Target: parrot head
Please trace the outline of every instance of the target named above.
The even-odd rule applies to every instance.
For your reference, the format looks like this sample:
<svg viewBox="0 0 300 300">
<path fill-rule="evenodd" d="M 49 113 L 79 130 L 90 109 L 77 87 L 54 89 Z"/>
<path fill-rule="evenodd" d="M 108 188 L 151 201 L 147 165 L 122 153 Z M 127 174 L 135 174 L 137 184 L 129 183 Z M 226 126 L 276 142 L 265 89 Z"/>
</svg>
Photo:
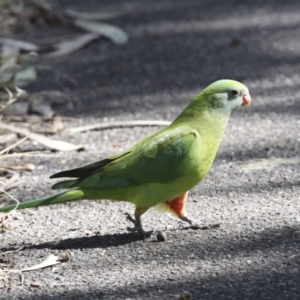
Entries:
<svg viewBox="0 0 300 300">
<path fill-rule="evenodd" d="M 242 106 L 250 106 L 251 102 L 251 98 L 247 87 L 241 83 L 233 80 L 220 80 L 213 83 L 203 90 L 201 94 L 206 102 L 207 106 L 213 109 L 220 109 L 225 111 L 230 112 L 237 107 Z"/>
</svg>

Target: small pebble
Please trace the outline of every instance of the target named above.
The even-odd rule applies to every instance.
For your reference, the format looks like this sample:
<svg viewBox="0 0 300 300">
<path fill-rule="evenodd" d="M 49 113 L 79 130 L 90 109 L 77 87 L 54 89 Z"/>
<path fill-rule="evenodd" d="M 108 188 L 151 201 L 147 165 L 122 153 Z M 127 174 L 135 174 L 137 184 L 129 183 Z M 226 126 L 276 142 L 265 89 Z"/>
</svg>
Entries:
<svg viewBox="0 0 300 300">
<path fill-rule="evenodd" d="M 42 287 L 42 284 L 39 282 L 31 282 L 31 287 L 33 287 L 37 288 Z"/>
<path fill-rule="evenodd" d="M 182 300 L 192 300 L 193 298 L 191 293 L 187 291 L 183 291 L 181 294 L 179 299 Z"/>
<path fill-rule="evenodd" d="M 71 254 L 70 253 L 66 251 L 66 252 L 61 253 L 58 258 L 59 261 L 62 262 L 66 262 L 70 261 L 71 257 Z"/>
<path fill-rule="evenodd" d="M 167 236 L 166 233 L 159 231 L 158 232 L 156 237 L 158 241 L 163 242 L 167 240 Z"/>
</svg>

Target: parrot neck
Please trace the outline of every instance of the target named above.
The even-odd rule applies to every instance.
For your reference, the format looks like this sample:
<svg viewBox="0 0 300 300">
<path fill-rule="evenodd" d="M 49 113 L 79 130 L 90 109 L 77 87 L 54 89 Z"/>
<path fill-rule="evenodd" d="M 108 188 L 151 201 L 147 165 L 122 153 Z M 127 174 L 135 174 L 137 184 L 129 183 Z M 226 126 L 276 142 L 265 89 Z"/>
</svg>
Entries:
<svg viewBox="0 0 300 300">
<path fill-rule="evenodd" d="M 196 126 L 196 129 L 202 137 L 205 136 L 211 144 L 211 145 L 215 147 L 216 151 L 219 147 L 223 137 L 229 118 L 229 114 L 225 114 L 215 110 L 210 110 L 212 111 L 207 110 L 201 117 L 201 121 L 200 121 L 198 126 Z"/>
<path fill-rule="evenodd" d="M 209 108 L 205 106 L 205 104 L 194 100 L 190 104 L 174 121 L 173 123 L 176 127 L 179 123 L 187 125 L 198 131 L 198 132 L 203 139 L 214 148 L 217 150 L 220 144 L 230 116 L 230 112 L 218 109 Z"/>
<path fill-rule="evenodd" d="M 207 107 L 206 104 L 200 101 L 199 102 L 197 98 L 191 102 L 173 122 L 173 124 L 177 124 L 182 122 L 186 124 L 192 125 L 193 128 L 200 132 L 204 129 L 206 131 L 212 129 L 212 131 L 221 132 L 221 136 L 225 129 L 230 116 L 230 111 Z"/>
</svg>

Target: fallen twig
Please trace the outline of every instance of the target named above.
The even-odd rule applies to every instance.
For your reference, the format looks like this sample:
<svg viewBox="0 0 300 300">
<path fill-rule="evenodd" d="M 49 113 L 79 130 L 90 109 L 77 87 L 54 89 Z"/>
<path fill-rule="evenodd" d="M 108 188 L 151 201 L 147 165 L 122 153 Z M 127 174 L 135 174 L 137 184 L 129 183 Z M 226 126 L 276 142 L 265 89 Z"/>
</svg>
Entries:
<svg viewBox="0 0 300 300">
<path fill-rule="evenodd" d="M 0 155 L 2 155 L 6 153 L 10 150 L 14 148 L 22 143 L 29 138 L 28 137 L 27 135 L 26 137 L 25 137 L 13 144 L 7 147 L 1 151 L 0 150 Z"/>
<path fill-rule="evenodd" d="M 62 133 L 67 134 L 72 134 L 91 130 L 100 129 L 104 129 L 118 127 L 124 127 L 145 126 L 167 126 L 172 122 L 161 120 L 134 120 L 132 121 L 117 121 L 102 123 L 98 123 L 90 125 L 83 126 L 71 128 L 66 129 L 62 131 Z"/>
<path fill-rule="evenodd" d="M 0 168 L 7 170 L 7 169 L 14 170 L 18 170 L 33 171 L 35 169 L 35 165 L 31 163 L 26 163 L 28 164 L 20 165 L 0 165 Z"/>
<path fill-rule="evenodd" d="M 54 149 L 60 151 L 72 151 L 82 149 L 86 146 L 82 144 L 76 145 L 66 142 L 58 140 L 53 140 L 39 134 L 30 132 L 29 130 L 20 128 L 10 125 L 2 123 L 0 123 L 0 129 L 4 129 L 26 136 L 30 139 L 35 141 L 51 149 Z"/>
<path fill-rule="evenodd" d="M 59 155 L 55 154 L 47 154 L 42 151 L 29 151 L 31 152 L 26 152 L 16 153 L 8 154 L 1 156 L 0 160 L 1 159 L 13 158 L 20 157 L 28 157 L 32 156 L 37 157 L 35 156 L 44 157 L 56 157 Z"/>
</svg>

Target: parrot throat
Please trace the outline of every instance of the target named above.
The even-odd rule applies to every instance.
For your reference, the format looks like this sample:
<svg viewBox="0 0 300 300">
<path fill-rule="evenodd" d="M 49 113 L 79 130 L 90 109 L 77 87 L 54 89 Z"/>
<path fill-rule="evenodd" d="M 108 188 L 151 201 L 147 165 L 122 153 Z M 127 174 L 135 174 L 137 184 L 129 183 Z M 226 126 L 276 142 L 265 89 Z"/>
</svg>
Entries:
<svg viewBox="0 0 300 300">
<path fill-rule="evenodd" d="M 210 169 L 213 163 L 219 148 L 229 119 L 228 115 L 221 114 L 215 111 L 209 111 L 201 116 L 201 121 L 196 124 L 195 128 L 198 132 L 203 142 L 200 151 L 202 152 L 203 158 L 204 163 L 201 164 L 200 172 L 202 179 L 206 176 Z"/>
<path fill-rule="evenodd" d="M 220 113 L 216 111 L 210 111 L 207 116 L 203 118 L 203 122 L 204 122 L 203 126 L 199 127 L 198 130 L 201 136 L 205 135 L 210 140 L 207 142 L 210 142 L 215 151 L 216 152 L 217 152 L 223 137 L 229 118 L 229 114 L 226 114 Z"/>
<path fill-rule="evenodd" d="M 209 111 L 201 116 L 201 121 L 196 124 L 195 128 L 198 132 L 202 139 L 205 145 L 207 145 L 206 151 L 205 151 L 208 164 L 212 164 L 216 155 L 220 145 L 229 119 L 229 115 L 218 112 L 219 111 Z"/>
<path fill-rule="evenodd" d="M 201 137 L 206 140 L 212 146 L 217 149 L 219 147 L 230 116 L 231 112 L 224 109 L 217 109 L 206 106 L 206 102 L 200 101 L 196 97 L 186 108 L 172 123 L 178 125 L 179 123 L 187 125 L 197 130 Z"/>
<path fill-rule="evenodd" d="M 222 140 L 224 132 L 230 116 L 231 111 L 220 108 L 209 107 L 205 102 L 198 98 L 195 98 L 188 106 L 177 118 L 173 123 L 176 127 L 180 124 L 191 127 L 198 132 L 200 136 L 204 146 L 201 150 L 205 155 L 205 159 L 206 163 L 203 167 L 203 172 L 201 171 L 203 178 L 209 170 L 214 160 Z"/>
</svg>

